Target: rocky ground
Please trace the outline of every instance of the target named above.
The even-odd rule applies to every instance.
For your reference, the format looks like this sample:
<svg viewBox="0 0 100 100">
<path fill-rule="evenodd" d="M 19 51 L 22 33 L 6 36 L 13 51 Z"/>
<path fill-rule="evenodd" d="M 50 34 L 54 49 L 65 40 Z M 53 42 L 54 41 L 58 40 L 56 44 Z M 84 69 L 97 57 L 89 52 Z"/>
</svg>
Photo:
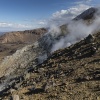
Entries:
<svg viewBox="0 0 100 100">
<path fill-rule="evenodd" d="M 48 57 L 48 59 L 43 62 L 43 63 L 36 66 L 32 66 L 32 62 L 28 64 L 26 72 L 22 73 L 22 75 L 20 74 L 19 76 L 12 74 L 13 77 L 8 80 L 8 84 L 5 85 L 5 89 L 4 86 L 1 92 L 0 91 L 0 96 L 2 100 L 12 100 L 10 99 L 16 100 L 13 98 L 17 98 L 17 100 L 100 100 L 100 32 L 97 33 L 93 35 L 95 36 L 90 35 L 83 40 L 82 40 L 74 45 L 71 45 L 70 47 L 56 51 Z M 6 77 L 1 77 L 1 83 L 3 83 Z"/>
</svg>

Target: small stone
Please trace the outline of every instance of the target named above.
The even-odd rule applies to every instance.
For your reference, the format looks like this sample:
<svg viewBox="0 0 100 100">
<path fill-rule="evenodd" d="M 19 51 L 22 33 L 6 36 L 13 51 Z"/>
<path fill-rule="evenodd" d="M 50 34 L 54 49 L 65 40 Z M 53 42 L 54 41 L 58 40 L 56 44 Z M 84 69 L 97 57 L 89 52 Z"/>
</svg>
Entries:
<svg viewBox="0 0 100 100">
<path fill-rule="evenodd" d="M 85 39 L 86 43 L 90 43 L 93 42 L 94 37 L 90 34 L 86 37 L 86 41 Z"/>
<path fill-rule="evenodd" d="M 30 73 L 27 73 L 24 77 L 25 79 L 29 79 L 30 77 Z"/>
<path fill-rule="evenodd" d="M 10 89 L 10 92 L 11 94 L 17 90 L 14 89 Z"/>
<path fill-rule="evenodd" d="M 100 100 L 100 97 L 97 97 L 97 100 Z"/>
<path fill-rule="evenodd" d="M 12 100 L 20 100 L 19 97 L 19 95 L 13 95 L 12 98 Z"/>
<path fill-rule="evenodd" d="M 44 68 L 39 68 L 38 71 L 40 73 L 42 73 L 44 70 Z"/>
</svg>

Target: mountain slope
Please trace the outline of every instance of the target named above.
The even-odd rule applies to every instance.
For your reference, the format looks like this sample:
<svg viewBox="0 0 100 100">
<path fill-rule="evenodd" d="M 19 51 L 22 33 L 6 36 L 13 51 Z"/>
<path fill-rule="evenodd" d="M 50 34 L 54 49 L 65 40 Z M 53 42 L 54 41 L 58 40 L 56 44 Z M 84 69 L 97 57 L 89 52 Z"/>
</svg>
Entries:
<svg viewBox="0 0 100 100">
<path fill-rule="evenodd" d="M 18 95 L 20 99 L 21 98 L 22 98 L 26 100 L 34 99 L 35 100 L 47 100 L 51 99 L 56 100 L 67 100 L 65 99 L 72 100 L 81 100 L 88 99 L 99 100 L 100 98 L 100 32 L 96 33 L 98 34 L 94 34 L 94 36 L 90 35 L 83 40 L 82 40 L 74 45 L 71 46 L 67 48 L 56 51 L 45 61 L 41 64 L 36 66 L 36 67 L 31 68 L 31 67 L 27 69 L 27 72 L 22 75 L 18 77 L 18 76 L 10 80 L 9 84 L 10 88 L 4 93 L 8 93 L 6 95 L 4 94 L 1 95 L 1 98 L 3 95 L 3 99 L 6 98 L 10 98 L 11 96 Z M 14 90 L 11 94 L 11 90 L 12 87 Z M 32 65 L 29 62 L 28 66 Z M 12 83 L 14 82 L 15 84 Z M 18 84 L 18 88 L 17 86 Z"/>
</svg>

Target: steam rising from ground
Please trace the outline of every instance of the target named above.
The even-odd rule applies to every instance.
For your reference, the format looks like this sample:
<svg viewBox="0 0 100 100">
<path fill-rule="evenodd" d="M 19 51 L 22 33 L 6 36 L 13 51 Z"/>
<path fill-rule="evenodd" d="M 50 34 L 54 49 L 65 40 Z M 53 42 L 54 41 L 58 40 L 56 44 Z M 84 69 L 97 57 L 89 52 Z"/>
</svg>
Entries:
<svg viewBox="0 0 100 100">
<path fill-rule="evenodd" d="M 56 41 L 51 50 L 51 52 L 55 52 L 53 51 L 57 50 L 61 48 L 64 48 L 70 46 L 72 44 L 77 43 L 75 42 L 79 41 L 84 38 L 90 34 L 94 34 L 92 33 L 96 32 L 100 30 L 100 17 L 96 15 L 95 18 L 95 20 L 91 20 L 93 21 L 89 24 L 88 25 L 85 21 L 81 20 L 75 21 L 71 21 L 66 28 L 68 31 L 64 37 L 61 37 L 59 41 Z"/>
<path fill-rule="evenodd" d="M 40 56 L 39 55 L 38 62 L 41 63 L 49 56 L 49 53 L 51 53 L 59 49 L 67 47 L 83 39 L 90 34 L 92 34 L 100 30 L 100 16 L 99 18 L 100 14 L 98 10 L 98 14 L 95 14 L 94 12 L 94 19 L 88 20 L 81 20 L 83 19 L 77 20 L 73 20 L 68 23 L 66 21 L 67 25 L 66 23 L 65 28 L 64 30 L 68 30 L 67 31 L 63 33 L 61 28 L 58 26 L 54 25 L 53 24 L 50 28 L 48 33 L 47 33 L 41 38 L 39 44 L 40 42 L 40 47 L 42 47 L 44 51 L 46 51 L 45 55 L 42 53 L 44 55 Z M 85 12 L 85 14 L 88 14 L 85 16 L 89 16 L 87 15 L 91 13 L 86 12 L 88 13 Z M 89 11 L 91 11 L 90 9 Z"/>
</svg>

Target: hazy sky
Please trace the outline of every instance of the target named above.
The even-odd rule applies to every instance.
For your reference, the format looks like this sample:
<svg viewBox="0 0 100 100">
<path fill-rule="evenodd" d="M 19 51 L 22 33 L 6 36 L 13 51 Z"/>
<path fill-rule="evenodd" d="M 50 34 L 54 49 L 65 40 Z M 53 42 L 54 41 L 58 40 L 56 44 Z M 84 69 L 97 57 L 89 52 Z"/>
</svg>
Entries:
<svg viewBox="0 0 100 100">
<path fill-rule="evenodd" d="M 32 29 L 34 28 L 46 26 L 53 23 L 53 24 L 57 24 L 57 25 L 65 23 L 69 19 L 74 17 L 86 9 L 87 9 L 92 6 L 99 6 L 100 0 L 0 0 L 0 31 L 8 31 L 19 30 Z"/>
</svg>

